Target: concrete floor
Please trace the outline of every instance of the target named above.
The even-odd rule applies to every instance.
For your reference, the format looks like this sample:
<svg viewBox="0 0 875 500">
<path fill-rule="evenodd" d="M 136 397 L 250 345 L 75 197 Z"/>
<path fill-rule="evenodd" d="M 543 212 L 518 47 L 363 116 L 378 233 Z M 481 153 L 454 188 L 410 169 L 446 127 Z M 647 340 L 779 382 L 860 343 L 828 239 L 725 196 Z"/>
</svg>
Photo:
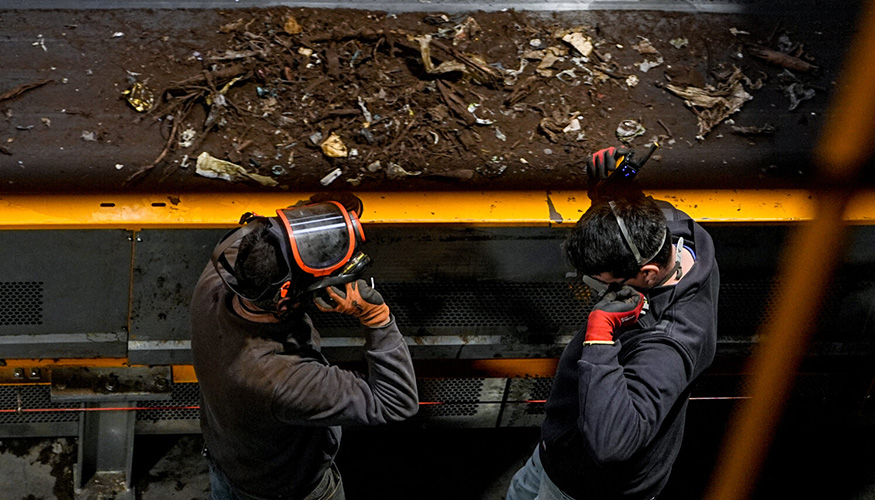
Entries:
<svg viewBox="0 0 875 500">
<path fill-rule="evenodd" d="M 387 430 L 353 429 L 346 432 L 338 463 L 343 475 L 348 500 L 361 500 L 373 498 L 422 499 L 439 498 L 501 500 L 513 473 L 524 463 L 537 438 L 537 429 L 474 430 L 466 429 L 402 430 L 399 435 Z M 75 438 L 0 439 L 0 500 L 73 500 L 73 465 L 76 459 Z M 209 482 L 206 464 L 200 455 L 202 441 L 199 435 L 137 436 L 133 469 L 136 500 L 208 500 Z M 388 489 L 375 488 L 376 483 L 393 485 Z M 473 446 L 462 448 L 462 443 Z"/>
<path fill-rule="evenodd" d="M 433 500 L 502 500 L 511 476 L 528 456 L 538 437 L 538 428 L 471 429 L 431 428 L 404 425 L 390 428 L 346 429 L 338 461 L 349 500 Z M 875 500 L 875 419 L 854 409 L 811 405 L 791 407 L 778 432 L 752 500 L 796 499 Z M 0 500 L 72 500 L 72 470 L 76 455 L 75 438 L 38 439 L 0 439 Z M 200 455 L 200 435 L 141 435 L 136 438 L 134 468 L 137 500 L 207 500 L 209 487 L 206 466 Z M 697 500 L 703 498 L 714 471 L 720 468 L 719 452 L 734 403 L 719 401 L 691 402 L 685 443 L 663 500 Z"/>
</svg>

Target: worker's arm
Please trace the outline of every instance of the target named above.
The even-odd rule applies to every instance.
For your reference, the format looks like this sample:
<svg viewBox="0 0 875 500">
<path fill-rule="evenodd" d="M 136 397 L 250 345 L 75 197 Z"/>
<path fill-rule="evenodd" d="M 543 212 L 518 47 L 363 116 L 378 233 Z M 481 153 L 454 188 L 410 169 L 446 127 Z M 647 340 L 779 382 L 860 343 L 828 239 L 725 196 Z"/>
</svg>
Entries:
<svg viewBox="0 0 875 500">
<path fill-rule="evenodd" d="M 296 363 L 291 366 L 285 382 L 277 386 L 273 401 L 273 412 L 278 419 L 298 425 L 334 425 L 379 424 L 406 419 L 414 415 L 418 409 L 418 399 L 414 373 L 408 349 L 393 320 L 383 328 L 370 330 L 366 335 L 366 351 L 365 356 L 368 366 L 368 376 L 334 366 L 328 366 L 315 362 Z"/>
<path fill-rule="evenodd" d="M 329 295 L 335 303 L 332 308 L 327 302 L 317 303 L 323 310 L 334 310 L 358 317 L 365 328 L 365 358 L 368 364 L 368 376 L 315 362 L 290 363 L 286 383 L 278 385 L 274 400 L 274 414 L 282 420 L 298 424 L 335 425 L 366 424 L 378 424 L 410 418 L 418 409 L 418 398 L 414 371 L 408 348 L 381 296 L 361 281 L 347 284 L 343 293 L 329 289 Z"/>
<path fill-rule="evenodd" d="M 620 343 L 605 345 L 586 345 L 578 362 L 580 410 L 578 425 L 591 458 L 597 463 L 604 464 L 627 460 L 653 439 L 667 415 L 682 396 L 690 383 L 690 365 L 677 345 L 663 337 L 642 341 L 624 357 L 624 365 L 619 363 Z"/>
</svg>

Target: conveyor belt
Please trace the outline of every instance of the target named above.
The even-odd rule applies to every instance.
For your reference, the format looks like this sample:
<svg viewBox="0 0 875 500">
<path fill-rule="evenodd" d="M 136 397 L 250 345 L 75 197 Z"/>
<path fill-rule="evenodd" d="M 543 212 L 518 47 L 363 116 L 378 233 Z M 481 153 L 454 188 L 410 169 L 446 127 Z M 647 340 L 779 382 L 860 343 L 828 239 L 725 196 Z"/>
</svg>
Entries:
<svg viewBox="0 0 875 500">
<path fill-rule="evenodd" d="M 282 6 L 316 8 L 353 8 L 391 12 L 445 12 L 496 11 L 512 9 L 523 11 L 542 11 L 546 12 L 596 10 L 648 10 L 682 12 L 721 13 L 740 13 L 763 12 L 778 10 L 834 6 L 834 2 L 819 0 L 648 0 L 641 1 L 595 0 L 548 1 L 512 0 L 488 1 L 452 0 L 352 0 L 343 2 L 324 0 L 291 1 L 287 0 L 179 0 L 175 1 L 157 0 L 130 0 L 123 2 L 108 0 L 31 0 L 24 2 L 13 0 L 0 0 L 0 9 L 138 9 L 142 8 L 157 9 L 219 9 Z"/>
</svg>

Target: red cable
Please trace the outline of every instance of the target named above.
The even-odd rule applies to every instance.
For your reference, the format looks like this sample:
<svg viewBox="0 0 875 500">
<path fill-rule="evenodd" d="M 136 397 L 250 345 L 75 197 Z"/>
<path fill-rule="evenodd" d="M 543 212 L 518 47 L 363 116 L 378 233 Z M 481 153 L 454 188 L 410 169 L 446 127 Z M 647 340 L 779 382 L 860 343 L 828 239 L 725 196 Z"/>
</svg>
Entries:
<svg viewBox="0 0 875 500">
<path fill-rule="evenodd" d="M 191 405 L 187 406 L 163 406 L 141 407 L 104 407 L 84 408 L 80 407 L 72 408 L 51 408 L 7 409 L 0 409 L 0 413 L 38 413 L 61 412 L 80 412 L 103 411 L 160 410 L 200 410 L 200 405 Z M 498 401 L 484 401 L 482 402 L 419 402 L 419 405 L 468 404 L 498 404 L 502 402 Z M 749 397 L 743 396 L 729 396 L 727 397 L 694 397 L 688 398 L 692 401 L 715 400 L 738 400 L 749 399 Z M 544 404 L 547 400 L 525 400 L 519 402 L 529 404 Z M 519 403 L 512 401 L 506 402 L 507 403 Z"/>
</svg>

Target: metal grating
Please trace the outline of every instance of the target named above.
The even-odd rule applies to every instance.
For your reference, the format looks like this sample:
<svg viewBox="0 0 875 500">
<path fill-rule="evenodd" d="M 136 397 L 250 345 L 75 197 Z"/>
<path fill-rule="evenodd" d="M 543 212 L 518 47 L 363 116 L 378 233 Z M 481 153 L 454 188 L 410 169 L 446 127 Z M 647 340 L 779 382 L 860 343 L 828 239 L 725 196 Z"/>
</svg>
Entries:
<svg viewBox="0 0 875 500">
<path fill-rule="evenodd" d="M 823 304 L 818 320 L 823 327 L 818 330 L 818 340 L 851 340 L 856 338 L 863 340 L 875 330 L 875 325 L 869 318 L 871 304 L 875 303 L 875 282 L 838 277 L 825 285 Z M 742 282 L 721 282 L 718 308 L 718 332 L 721 337 L 740 336 L 745 337 L 754 335 L 763 323 L 774 319 L 781 284 L 773 280 L 751 280 Z"/>
<path fill-rule="evenodd" d="M 0 282 L 0 325 L 41 325 L 43 321 L 43 282 Z"/>
<path fill-rule="evenodd" d="M 417 379 L 420 403 L 439 403 L 437 404 L 425 404 L 420 406 L 419 417 L 444 417 L 473 416 L 477 414 L 484 382 L 483 378 L 455 379 Z"/>
<path fill-rule="evenodd" d="M 569 326 L 575 327 L 583 323 L 594 302 L 592 295 L 581 283 L 546 282 L 426 283 L 381 283 L 377 288 L 386 300 L 403 331 L 424 328 L 456 328 L 499 327 L 516 329 L 520 327 L 527 327 L 532 331 L 550 331 Z M 354 320 L 337 314 L 315 313 L 313 319 L 317 327 L 348 327 L 358 325 Z"/>
<path fill-rule="evenodd" d="M 721 283 L 718 301 L 718 333 L 725 335 L 753 335 L 764 320 L 771 317 L 777 304 L 777 293 L 779 288 L 773 280 L 751 281 L 728 283 Z"/>
<path fill-rule="evenodd" d="M 565 329 L 576 329 L 583 325 L 595 301 L 592 292 L 578 280 L 557 282 L 519 283 L 497 282 L 469 283 L 385 283 L 378 286 L 390 307 L 402 331 L 407 334 L 442 329 L 464 332 L 483 327 L 503 328 L 508 330 L 550 333 Z M 720 337 L 750 337 L 755 335 L 761 324 L 774 317 L 780 284 L 770 279 L 721 282 L 719 299 L 718 332 Z M 875 298 L 875 283 L 836 279 L 826 285 L 825 306 L 820 318 L 832 326 L 829 336 L 837 339 L 863 337 L 875 329 L 875 322 L 867 321 L 867 315 Z M 314 312 L 313 319 L 317 328 L 356 328 L 359 324 L 352 318 L 338 314 Z"/>
<path fill-rule="evenodd" d="M 199 383 L 174 383 L 172 389 L 171 400 L 164 402 L 159 406 L 150 404 L 151 408 L 137 411 L 137 421 L 150 421 L 155 422 L 160 421 L 199 420 L 199 410 L 197 407 L 200 403 Z M 183 408 L 191 406 L 195 408 Z"/>
<path fill-rule="evenodd" d="M 64 404 L 52 403 L 50 397 L 50 387 L 46 385 L 25 385 L 21 386 L 0 386 L 0 410 L 17 410 L 19 407 L 24 410 L 37 409 L 59 409 L 79 408 L 78 403 L 68 403 Z M 0 413 L 0 425 L 15 424 L 33 424 L 44 423 L 77 422 L 79 418 L 79 412 L 61 411 L 44 411 L 42 412 L 6 412 Z"/>
<path fill-rule="evenodd" d="M 528 380 L 531 382 L 529 397 L 527 398 L 530 402 L 526 404 L 525 411 L 526 415 L 545 415 L 545 404 L 537 401 L 545 401 L 549 395 L 552 387 L 553 377 L 536 377 Z"/>
</svg>

